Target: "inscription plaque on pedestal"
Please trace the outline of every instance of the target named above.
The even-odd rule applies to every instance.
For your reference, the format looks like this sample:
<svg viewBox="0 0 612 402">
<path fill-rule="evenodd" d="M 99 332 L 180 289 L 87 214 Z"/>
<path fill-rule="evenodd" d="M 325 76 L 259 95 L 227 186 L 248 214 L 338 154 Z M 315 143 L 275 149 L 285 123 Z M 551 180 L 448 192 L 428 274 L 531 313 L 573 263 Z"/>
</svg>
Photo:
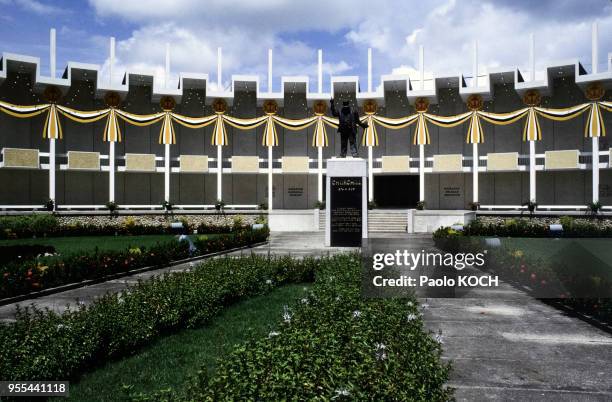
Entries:
<svg viewBox="0 0 612 402">
<path fill-rule="evenodd" d="M 342 247 L 357 247 L 361 245 L 362 239 L 362 191 L 363 181 L 361 177 L 330 177 L 330 245 Z"/>
</svg>

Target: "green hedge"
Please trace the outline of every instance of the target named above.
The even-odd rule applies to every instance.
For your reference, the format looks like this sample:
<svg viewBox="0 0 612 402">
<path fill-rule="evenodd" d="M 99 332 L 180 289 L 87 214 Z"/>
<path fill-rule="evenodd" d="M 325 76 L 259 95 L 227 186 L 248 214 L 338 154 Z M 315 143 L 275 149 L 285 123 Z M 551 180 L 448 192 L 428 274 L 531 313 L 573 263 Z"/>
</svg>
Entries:
<svg viewBox="0 0 612 402">
<path fill-rule="evenodd" d="M 19 311 L 14 323 L 0 325 L 0 377 L 4 380 L 59 380 L 76 379 L 85 369 L 101 364 L 110 359 L 132 354 L 157 336 L 181 328 L 192 327 L 209 320 L 226 306 L 246 297 L 264 293 L 281 284 L 311 281 L 317 262 L 311 259 L 295 260 L 289 258 L 267 259 L 263 257 L 212 258 L 190 271 L 166 274 L 132 286 L 120 295 L 107 295 L 86 306 L 78 306 L 73 310 L 59 315 L 50 311 L 28 308 Z"/>
<path fill-rule="evenodd" d="M 171 262 L 192 256 L 212 253 L 265 241 L 270 231 L 266 228 L 258 230 L 241 230 L 229 235 L 221 235 L 210 239 L 205 236 L 198 237 L 194 242 L 197 251 L 190 252 L 188 243 L 174 241 L 158 244 L 149 248 L 134 248 L 121 251 L 101 251 L 96 250 L 88 253 L 58 257 L 48 257 L 8 263 L 0 267 L 0 299 L 34 292 L 66 284 L 78 282 L 89 279 L 96 279 L 111 275 L 149 266 L 161 267 L 167 265 Z"/>
<path fill-rule="evenodd" d="M 242 400 L 261 401 L 300 400 L 446 401 L 452 398 L 452 391 L 444 387 L 450 367 L 440 361 L 441 348 L 438 342 L 427 335 L 415 299 L 363 299 L 360 295 L 360 261 L 358 255 L 334 257 L 322 260 L 310 296 L 279 312 L 282 321 L 265 338 L 251 340 L 235 347 L 232 353 L 220 361 L 214 374 L 199 372 L 188 387 L 187 394 L 166 390 L 147 395 L 131 395 L 133 401 L 235 401 Z"/>
<path fill-rule="evenodd" d="M 605 225 L 603 220 L 596 219 L 574 218 L 566 216 L 560 218 L 559 222 L 563 228 L 563 232 L 550 233 L 549 224 L 536 218 L 509 218 L 499 222 L 485 222 L 479 219 L 475 219 L 464 227 L 463 233 L 467 236 L 488 236 L 513 237 L 612 237 L 612 225 Z"/>
<path fill-rule="evenodd" d="M 67 225 L 61 224 L 55 215 L 39 215 L 9 216 L 0 217 L 0 239 L 11 239 L 41 237 L 97 236 L 110 235 L 135 235 L 168 234 L 174 233 L 169 223 L 156 225 L 142 225 L 137 223 L 132 219 L 125 221 L 119 221 L 115 218 L 108 218 L 108 225 L 102 226 L 98 225 L 77 223 Z M 203 223 L 197 226 L 190 226 L 185 220 L 183 223 L 185 230 L 190 233 L 195 229 L 200 233 L 229 233 L 238 229 L 246 229 L 242 221 L 237 221 L 232 224 L 212 225 Z"/>
</svg>

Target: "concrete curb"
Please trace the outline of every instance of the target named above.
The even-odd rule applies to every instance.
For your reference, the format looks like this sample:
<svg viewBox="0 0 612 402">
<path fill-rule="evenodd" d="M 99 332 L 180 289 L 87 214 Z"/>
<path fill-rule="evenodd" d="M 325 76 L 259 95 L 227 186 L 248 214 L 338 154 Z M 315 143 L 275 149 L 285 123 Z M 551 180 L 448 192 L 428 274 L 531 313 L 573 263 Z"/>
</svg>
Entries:
<svg viewBox="0 0 612 402">
<path fill-rule="evenodd" d="M 251 248 L 267 244 L 268 240 L 263 242 L 255 243 L 248 245 L 225 250 L 174 261 L 167 265 L 159 266 L 150 266 L 134 269 L 129 271 L 121 272 L 94 279 L 91 279 L 50 288 L 35 292 L 3 299 L 0 299 L 0 306 L 7 305 L 33 299 L 83 287 L 108 281 L 119 278 L 149 271 L 167 268 L 190 262 L 197 261 L 249 248 Z"/>
</svg>

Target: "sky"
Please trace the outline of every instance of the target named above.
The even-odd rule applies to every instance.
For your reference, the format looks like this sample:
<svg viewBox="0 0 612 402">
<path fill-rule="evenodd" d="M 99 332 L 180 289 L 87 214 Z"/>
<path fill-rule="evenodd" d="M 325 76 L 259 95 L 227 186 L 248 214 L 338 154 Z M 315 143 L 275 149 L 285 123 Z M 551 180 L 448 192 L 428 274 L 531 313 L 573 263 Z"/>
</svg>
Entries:
<svg viewBox="0 0 612 402">
<path fill-rule="evenodd" d="M 539 0 L 504 0 L 500 1 L 458 0 L 413 1 L 409 0 L 222 0 L 157 0 L 137 1 L 115 0 L 0 0 L 0 51 L 40 57 L 43 75 L 49 75 L 49 28 L 57 28 L 57 65 L 59 71 L 70 61 L 97 64 L 108 74 L 109 36 L 115 36 L 117 45 L 113 80 L 118 83 L 126 70 L 151 72 L 161 81 L 165 63 L 165 44 L 170 43 L 172 82 L 177 83 L 179 72 L 208 73 L 212 82 L 216 82 L 217 47 L 223 47 L 223 70 L 224 86 L 229 85 L 232 74 L 259 75 L 262 89 L 267 89 L 267 49 L 272 48 L 274 53 L 274 91 L 280 90 L 280 75 L 308 75 L 311 80 L 311 90 L 317 86 L 317 49 L 323 49 L 325 89 L 329 88 L 329 75 L 359 75 L 363 91 L 367 81 L 367 49 L 372 47 L 374 87 L 379 86 L 381 74 L 413 74 L 418 67 L 418 47 L 425 46 L 425 69 L 436 76 L 471 75 L 473 41 L 478 40 L 480 73 L 493 68 L 518 66 L 527 71 L 530 32 L 536 36 L 536 71 L 547 62 L 578 59 L 591 71 L 591 24 L 597 20 L 599 28 L 599 71 L 607 69 L 607 56 L 612 50 L 612 0 Z"/>
</svg>

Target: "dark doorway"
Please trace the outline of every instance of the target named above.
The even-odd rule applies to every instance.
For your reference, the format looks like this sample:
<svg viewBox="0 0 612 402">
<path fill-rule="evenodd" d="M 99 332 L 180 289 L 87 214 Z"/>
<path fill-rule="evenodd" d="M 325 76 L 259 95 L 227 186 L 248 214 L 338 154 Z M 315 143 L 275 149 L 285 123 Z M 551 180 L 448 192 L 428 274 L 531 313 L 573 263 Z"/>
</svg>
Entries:
<svg viewBox="0 0 612 402">
<path fill-rule="evenodd" d="M 374 177 L 374 198 L 379 208 L 414 208 L 419 200 L 419 175 L 378 175 Z"/>
</svg>

